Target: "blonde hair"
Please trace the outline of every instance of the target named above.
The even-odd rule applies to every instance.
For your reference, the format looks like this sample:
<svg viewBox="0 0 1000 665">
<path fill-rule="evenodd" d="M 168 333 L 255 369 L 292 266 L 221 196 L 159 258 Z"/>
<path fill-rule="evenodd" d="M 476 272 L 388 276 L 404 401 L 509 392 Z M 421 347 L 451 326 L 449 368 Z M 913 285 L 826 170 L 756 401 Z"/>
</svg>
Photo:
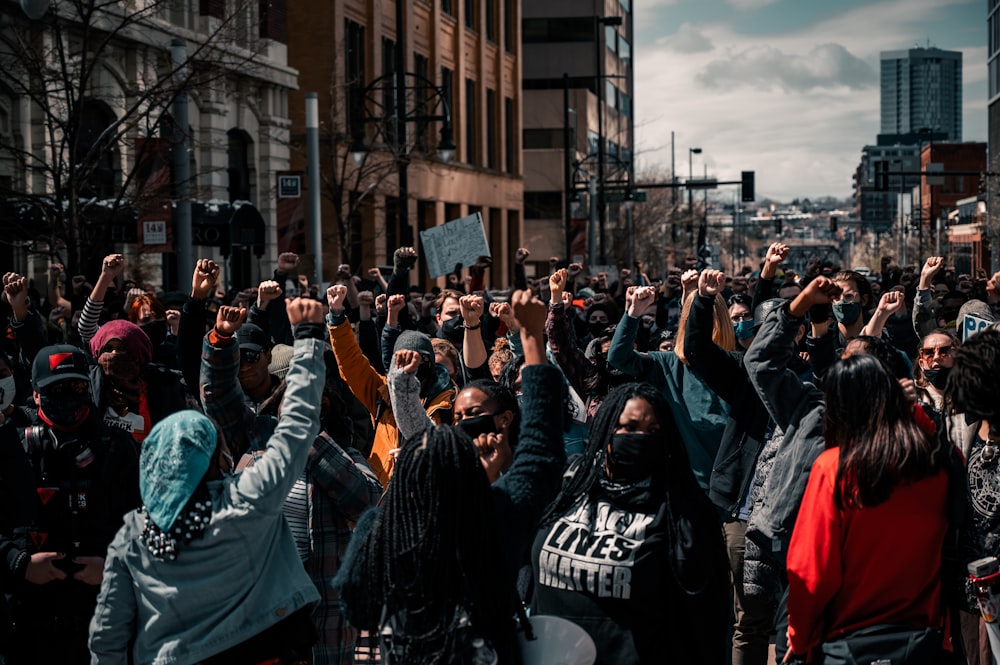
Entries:
<svg viewBox="0 0 1000 665">
<path fill-rule="evenodd" d="M 726 351 L 735 351 L 736 345 L 735 334 L 725 301 L 720 294 L 716 294 L 713 303 L 713 319 L 712 342 Z M 684 353 L 684 346 L 686 334 L 686 324 L 696 292 L 692 291 L 685 298 L 679 321 L 677 336 L 673 351 L 685 366 L 689 364 Z"/>
</svg>

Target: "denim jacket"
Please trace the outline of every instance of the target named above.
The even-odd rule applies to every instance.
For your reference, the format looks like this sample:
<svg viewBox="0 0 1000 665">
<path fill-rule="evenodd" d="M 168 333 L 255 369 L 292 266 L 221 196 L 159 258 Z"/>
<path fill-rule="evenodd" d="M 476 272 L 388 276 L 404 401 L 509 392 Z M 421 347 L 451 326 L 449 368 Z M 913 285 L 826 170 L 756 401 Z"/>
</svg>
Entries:
<svg viewBox="0 0 1000 665">
<path fill-rule="evenodd" d="M 293 483 L 303 473 L 310 448 L 319 431 L 319 406 L 324 380 L 323 341 L 295 340 L 281 417 L 262 457 L 243 473 L 207 483 L 212 497 L 212 518 L 204 536 L 181 548 L 176 562 L 154 558 L 139 539 L 146 519 L 137 511 L 130 513 L 109 548 L 97 608 L 91 624 L 90 646 L 93 664 L 127 663 L 131 640 L 135 664 L 180 665 L 197 662 L 241 643 L 297 611 L 318 601 L 320 596 L 301 563 L 289 529 L 282 515 L 282 505 Z"/>
</svg>

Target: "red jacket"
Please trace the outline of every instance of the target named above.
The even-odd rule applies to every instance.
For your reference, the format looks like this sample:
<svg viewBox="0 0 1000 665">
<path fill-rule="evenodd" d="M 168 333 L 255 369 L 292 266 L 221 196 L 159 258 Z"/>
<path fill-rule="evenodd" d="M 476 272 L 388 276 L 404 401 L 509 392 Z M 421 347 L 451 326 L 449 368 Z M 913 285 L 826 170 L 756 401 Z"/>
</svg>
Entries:
<svg viewBox="0 0 1000 665">
<path fill-rule="evenodd" d="M 789 584 L 789 636 L 793 653 L 806 654 L 823 641 L 860 628 L 884 623 L 907 624 L 919 627 L 942 626 L 940 594 L 942 548 L 947 527 L 947 473 L 943 470 L 934 476 L 896 489 L 886 502 L 870 508 L 837 510 L 834 503 L 834 487 L 839 459 L 839 447 L 824 451 L 814 462 L 791 539 L 787 561 Z"/>
</svg>

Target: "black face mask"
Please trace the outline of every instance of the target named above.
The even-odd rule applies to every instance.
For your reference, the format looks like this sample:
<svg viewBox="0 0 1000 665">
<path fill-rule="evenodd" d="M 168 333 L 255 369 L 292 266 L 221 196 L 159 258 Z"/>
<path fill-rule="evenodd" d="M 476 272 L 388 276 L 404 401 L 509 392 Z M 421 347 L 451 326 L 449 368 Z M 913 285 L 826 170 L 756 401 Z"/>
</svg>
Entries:
<svg viewBox="0 0 1000 665">
<path fill-rule="evenodd" d="M 951 368 L 940 368 L 923 369 L 923 376 L 936 388 L 944 391 Z"/>
<path fill-rule="evenodd" d="M 665 457 L 665 442 L 661 440 L 659 433 L 628 433 L 616 434 L 612 437 L 609 455 L 609 466 L 614 482 L 632 482 L 642 480 L 651 476 L 656 472 L 661 471 Z"/>
<path fill-rule="evenodd" d="M 441 328 L 445 338 L 454 343 L 461 344 L 464 338 L 464 333 L 463 320 L 460 316 L 456 316 L 448 320 L 442 322 Z"/>
<path fill-rule="evenodd" d="M 141 325 L 140 327 L 149 337 L 154 348 L 159 346 L 165 342 L 167 335 L 167 325 L 165 320 L 155 320 Z"/>
<path fill-rule="evenodd" d="M 39 417 L 48 424 L 60 430 L 73 431 L 82 425 L 88 418 L 93 408 L 93 404 L 89 394 L 82 394 L 70 396 L 62 395 L 57 398 L 40 393 L 40 404 Z"/>
<path fill-rule="evenodd" d="M 462 419 L 455 424 L 474 440 L 481 434 L 499 433 L 499 429 L 496 424 L 494 414 L 483 414 L 476 416 Z"/>
<path fill-rule="evenodd" d="M 589 331 L 593 337 L 599 337 L 610 324 L 606 321 L 600 321 L 598 322 L 592 322 L 588 323 L 588 327 Z"/>
</svg>

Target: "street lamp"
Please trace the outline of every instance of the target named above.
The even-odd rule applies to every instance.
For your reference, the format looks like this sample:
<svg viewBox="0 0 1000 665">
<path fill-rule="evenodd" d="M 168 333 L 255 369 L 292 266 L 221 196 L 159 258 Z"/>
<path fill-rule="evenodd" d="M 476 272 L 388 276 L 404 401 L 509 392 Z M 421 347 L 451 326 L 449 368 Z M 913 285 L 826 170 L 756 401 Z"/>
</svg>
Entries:
<svg viewBox="0 0 1000 665">
<path fill-rule="evenodd" d="M 688 211 L 690 218 L 687 225 L 690 244 L 693 249 L 694 246 L 693 218 L 694 220 L 692 188 L 686 186 L 688 197 Z M 701 147 L 689 147 L 689 176 L 688 181 L 693 180 L 693 155 L 702 153 Z"/>
</svg>

